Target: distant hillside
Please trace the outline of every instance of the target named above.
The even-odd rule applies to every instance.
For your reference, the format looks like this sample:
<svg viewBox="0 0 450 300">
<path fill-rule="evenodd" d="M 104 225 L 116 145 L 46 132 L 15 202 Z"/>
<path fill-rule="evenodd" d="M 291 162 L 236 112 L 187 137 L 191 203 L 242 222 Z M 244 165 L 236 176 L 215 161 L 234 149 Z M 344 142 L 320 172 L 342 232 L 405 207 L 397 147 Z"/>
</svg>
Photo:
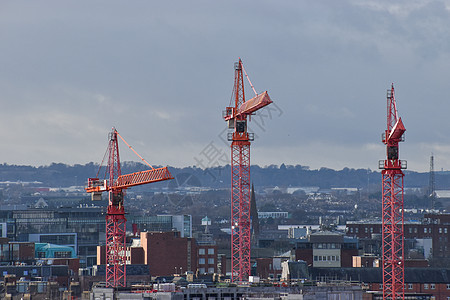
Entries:
<svg viewBox="0 0 450 300">
<path fill-rule="evenodd" d="M 325 168 L 317 170 L 311 170 L 305 166 L 298 165 L 294 166 L 281 164 L 281 166 L 272 165 L 267 167 L 251 166 L 251 180 L 257 186 L 277 186 L 281 187 L 298 186 L 315 186 L 325 189 L 335 187 L 352 187 L 375 190 L 379 190 L 381 183 L 381 172 L 364 169 L 350 169 L 336 170 Z M 0 164 L 0 181 L 42 182 L 42 186 L 57 187 L 63 187 L 79 185 L 85 185 L 87 178 L 96 176 L 100 165 L 92 163 L 81 165 L 77 164 L 73 166 L 59 163 L 54 163 L 48 166 L 40 166 L 40 167 Z M 169 167 L 172 174 L 176 177 L 176 181 L 171 181 L 169 186 L 188 185 L 221 188 L 226 188 L 230 186 L 230 179 L 231 167 L 227 166 L 204 169 L 193 167 L 178 168 Z M 422 173 L 406 171 L 405 182 L 405 187 L 428 187 L 428 173 Z M 436 172 L 436 188 L 441 189 L 450 188 L 450 174 L 446 172 Z M 148 169 L 144 164 L 132 162 L 124 162 L 122 166 L 122 173 L 125 174 Z M 103 168 L 98 176 L 104 179 L 106 173 Z M 157 186 L 168 186 L 168 182 L 160 182 Z"/>
</svg>

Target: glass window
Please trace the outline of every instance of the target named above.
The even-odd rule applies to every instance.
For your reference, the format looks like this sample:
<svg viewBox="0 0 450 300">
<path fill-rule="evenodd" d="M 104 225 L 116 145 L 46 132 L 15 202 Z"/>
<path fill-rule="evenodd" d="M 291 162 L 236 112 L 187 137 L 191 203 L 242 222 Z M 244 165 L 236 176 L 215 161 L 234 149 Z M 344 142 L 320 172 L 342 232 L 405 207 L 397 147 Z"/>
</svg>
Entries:
<svg viewBox="0 0 450 300">
<path fill-rule="evenodd" d="M 439 228 L 439 232 L 441 235 L 442 232 L 442 228 Z"/>
<path fill-rule="evenodd" d="M 208 273 L 211 273 L 209 274 L 214 273 L 214 268 L 208 268 Z"/>
<path fill-rule="evenodd" d="M 450 284 L 447 284 L 447 289 L 450 289 Z"/>
<path fill-rule="evenodd" d="M 215 263 L 214 260 L 214 258 L 209 258 L 208 260 L 208 264 L 210 264 L 210 265 Z"/>
<path fill-rule="evenodd" d="M 448 233 L 447 230 L 447 228 L 444 228 L 444 233 Z"/>
<path fill-rule="evenodd" d="M 200 248 L 199 251 L 199 255 L 204 255 L 205 253 L 205 249 L 204 248 Z"/>
<path fill-rule="evenodd" d="M 411 283 L 408 284 L 408 289 L 413 289 L 413 284 Z"/>
<path fill-rule="evenodd" d="M 200 258 L 199 260 L 199 264 L 205 264 L 205 258 Z"/>
<path fill-rule="evenodd" d="M 199 273 L 204 274 L 205 272 L 205 268 L 199 268 Z"/>
<path fill-rule="evenodd" d="M 209 248 L 208 251 L 209 256 L 210 255 L 214 254 L 214 248 Z"/>
<path fill-rule="evenodd" d="M 425 283 L 424 285 L 424 289 L 429 289 L 429 284 Z"/>
<path fill-rule="evenodd" d="M 435 285 L 433 282 L 431 285 L 430 283 L 430 288 L 433 289 L 435 289 Z"/>
<path fill-rule="evenodd" d="M 427 233 L 427 228 L 424 228 L 424 233 Z"/>
<path fill-rule="evenodd" d="M 318 256 L 314 256 L 314 261 L 318 261 Z"/>
<path fill-rule="evenodd" d="M 355 228 L 355 232 L 358 233 L 359 231 L 359 229 L 357 228 Z"/>
</svg>

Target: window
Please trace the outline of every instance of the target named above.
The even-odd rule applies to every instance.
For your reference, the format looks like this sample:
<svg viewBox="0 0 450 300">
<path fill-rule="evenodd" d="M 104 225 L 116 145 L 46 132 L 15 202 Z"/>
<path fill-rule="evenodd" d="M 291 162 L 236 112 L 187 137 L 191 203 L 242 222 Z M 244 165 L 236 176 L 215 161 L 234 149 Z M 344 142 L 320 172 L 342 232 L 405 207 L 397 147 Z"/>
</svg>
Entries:
<svg viewBox="0 0 450 300">
<path fill-rule="evenodd" d="M 215 269 L 214 271 L 214 268 L 208 268 L 208 273 L 214 273 Z"/>
<path fill-rule="evenodd" d="M 424 285 L 424 289 L 429 289 L 429 284 L 425 283 Z"/>
<path fill-rule="evenodd" d="M 327 256 L 327 261 L 331 261 L 331 256 Z"/>
<path fill-rule="evenodd" d="M 56 257 L 54 258 L 70 258 L 72 257 L 71 252 L 67 251 L 60 251 L 58 252 L 59 251 L 55 252 L 54 256 Z"/>
<path fill-rule="evenodd" d="M 336 261 L 339 261 L 340 260 L 340 256 L 336 256 Z"/>
<path fill-rule="evenodd" d="M 357 228 L 355 228 L 355 233 L 358 233 L 359 231 L 359 229 Z"/>
<path fill-rule="evenodd" d="M 408 284 L 408 289 L 413 289 L 413 284 L 411 283 Z"/>
<path fill-rule="evenodd" d="M 412 228 L 410 226 L 409 230 L 409 233 L 412 233 Z"/>
<path fill-rule="evenodd" d="M 350 233 L 353 233 L 353 228 L 350 228 Z"/>
<path fill-rule="evenodd" d="M 417 233 L 418 232 L 417 228 L 414 228 L 414 233 Z"/>
<path fill-rule="evenodd" d="M 199 264 L 205 264 L 205 258 L 200 258 L 199 260 Z"/>
<path fill-rule="evenodd" d="M 370 228 L 370 233 L 373 233 L 373 227 Z"/>
<path fill-rule="evenodd" d="M 209 258 L 208 260 L 208 264 L 214 264 L 215 262 L 214 263 L 214 258 Z"/>
<path fill-rule="evenodd" d="M 365 233 L 368 233 L 368 229 L 369 228 L 365 227 Z"/>
<path fill-rule="evenodd" d="M 427 228 L 424 228 L 424 233 L 427 233 Z"/>
<path fill-rule="evenodd" d="M 205 268 L 199 268 L 199 273 L 204 274 L 205 272 Z"/>
<path fill-rule="evenodd" d="M 318 261 L 318 256 L 314 256 L 314 261 Z"/>
<path fill-rule="evenodd" d="M 430 283 L 430 288 L 433 289 L 435 289 L 435 285 L 433 282 L 431 285 Z"/>
<path fill-rule="evenodd" d="M 214 248 L 209 248 L 208 251 L 209 256 L 210 255 L 214 254 Z"/>
<path fill-rule="evenodd" d="M 199 251 L 199 255 L 204 255 L 205 253 L 205 249 L 204 248 L 200 248 Z"/>
<path fill-rule="evenodd" d="M 447 289 L 450 290 L 450 284 L 447 284 Z"/>
<path fill-rule="evenodd" d="M 446 229 L 448 228 L 444 228 L 444 233 L 447 233 L 448 230 Z"/>
<path fill-rule="evenodd" d="M 439 232 L 441 235 L 442 232 L 442 228 L 439 228 Z"/>
</svg>

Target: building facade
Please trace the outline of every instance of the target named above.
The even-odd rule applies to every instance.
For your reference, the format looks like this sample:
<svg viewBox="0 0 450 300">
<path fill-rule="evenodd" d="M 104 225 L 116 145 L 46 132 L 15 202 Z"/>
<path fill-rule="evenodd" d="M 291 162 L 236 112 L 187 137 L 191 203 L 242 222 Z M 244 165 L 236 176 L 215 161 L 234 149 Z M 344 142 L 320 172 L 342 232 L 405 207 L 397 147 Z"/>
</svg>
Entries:
<svg viewBox="0 0 450 300">
<path fill-rule="evenodd" d="M 336 232 L 324 231 L 320 231 L 315 233 L 312 233 L 304 239 L 300 239 L 296 244 L 295 255 L 296 260 L 301 260 L 306 261 L 309 266 L 318 267 L 338 268 L 343 267 L 352 267 L 352 257 L 358 255 L 358 242 L 356 238 L 351 238 L 344 236 L 344 234 Z"/>
</svg>

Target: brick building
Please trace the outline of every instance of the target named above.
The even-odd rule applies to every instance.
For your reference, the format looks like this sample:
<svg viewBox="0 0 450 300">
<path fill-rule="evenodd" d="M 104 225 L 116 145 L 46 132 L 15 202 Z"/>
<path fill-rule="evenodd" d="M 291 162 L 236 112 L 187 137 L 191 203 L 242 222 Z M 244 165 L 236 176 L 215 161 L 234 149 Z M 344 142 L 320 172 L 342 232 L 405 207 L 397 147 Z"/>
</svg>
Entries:
<svg viewBox="0 0 450 300">
<path fill-rule="evenodd" d="M 207 273 L 217 273 L 218 269 L 218 260 L 217 247 L 214 241 L 210 240 L 203 240 L 197 241 L 195 238 L 181 237 L 177 230 L 172 232 L 140 232 L 140 240 L 136 238 L 126 250 L 127 256 L 127 264 L 134 265 L 147 265 L 151 276 L 168 276 L 188 272 L 198 273 L 202 274 Z M 106 256 L 105 251 L 105 245 L 97 247 L 97 265 L 104 265 Z"/>
<path fill-rule="evenodd" d="M 35 243 L 25 242 L 10 242 L 8 238 L 0 238 L 0 262 L 3 263 L 13 264 L 18 263 L 26 263 L 31 264 L 35 259 Z"/>
<path fill-rule="evenodd" d="M 197 268 L 198 254 L 198 248 L 195 239 L 191 238 L 182 238 L 179 232 L 140 232 L 141 246 L 144 251 L 144 263 L 149 266 L 151 276 L 166 276 L 187 271 L 195 272 Z"/>
<path fill-rule="evenodd" d="M 257 264 L 256 273 L 261 279 L 278 280 L 281 278 L 282 272 L 282 258 L 280 257 L 270 257 L 268 258 L 257 258 L 256 261 Z"/>
<path fill-rule="evenodd" d="M 431 257 L 437 259 L 441 258 L 450 259 L 450 243 L 449 239 L 450 227 L 450 214 L 425 214 L 423 220 L 420 222 L 404 222 L 405 249 L 410 248 L 408 244 L 408 240 L 413 240 L 430 241 Z M 355 221 L 348 221 L 345 235 L 367 240 L 374 239 L 374 236 L 381 236 L 381 221 L 367 221 L 363 222 Z M 425 258 L 428 258 L 428 253 L 424 253 Z"/>
</svg>

